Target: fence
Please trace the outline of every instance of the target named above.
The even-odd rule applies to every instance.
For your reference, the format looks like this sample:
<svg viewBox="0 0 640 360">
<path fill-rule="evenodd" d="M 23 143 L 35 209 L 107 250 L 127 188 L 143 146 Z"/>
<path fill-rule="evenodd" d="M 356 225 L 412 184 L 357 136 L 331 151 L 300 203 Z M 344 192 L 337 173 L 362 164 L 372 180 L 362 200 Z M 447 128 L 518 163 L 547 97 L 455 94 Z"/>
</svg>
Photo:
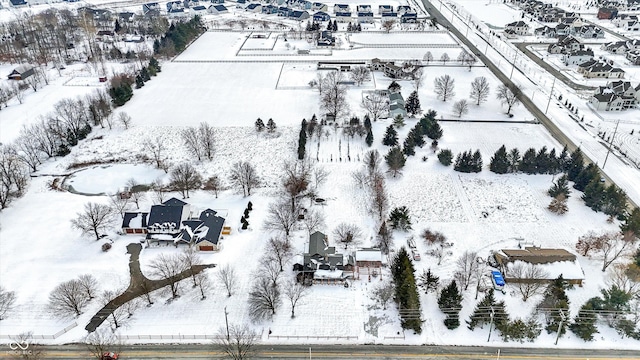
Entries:
<svg viewBox="0 0 640 360">
<path fill-rule="evenodd" d="M 33 334 L 29 335 L 30 340 L 31 339 L 56 339 L 77 326 L 77 325 L 76 321 L 61 330 L 52 335 L 41 335 Z M 14 335 L 4 335 L 0 334 L 0 338 L 5 339 L 17 339 L 24 338 L 26 334 Z"/>
<path fill-rule="evenodd" d="M 213 340 L 218 339 L 224 337 L 219 335 L 199 335 L 177 334 L 170 335 L 120 335 L 120 338 L 128 340 Z"/>
<path fill-rule="evenodd" d="M 268 339 L 296 339 L 313 340 L 311 339 L 320 340 L 356 340 L 359 338 L 356 336 L 325 336 L 305 335 L 268 335 Z"/>
</svg>

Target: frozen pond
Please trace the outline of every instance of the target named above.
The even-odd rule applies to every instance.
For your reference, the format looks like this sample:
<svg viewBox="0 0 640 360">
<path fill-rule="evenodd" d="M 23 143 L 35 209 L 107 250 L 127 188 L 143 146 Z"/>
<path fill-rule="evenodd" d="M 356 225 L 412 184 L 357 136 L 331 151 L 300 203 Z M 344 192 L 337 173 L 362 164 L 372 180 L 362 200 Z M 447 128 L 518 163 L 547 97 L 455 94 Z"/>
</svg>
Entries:
<svg viewBox="0 0 640 360">
<path fill-rule="evenodd" d="M 65 184 L 72 187 L 74 191 L 86 194 L 113 194 L 124 187 L 129 179 L 134 179 L 139 184 L 149 184 L 158 178 L 163 178 L 167 175 L 162 170 L 146 165 L 120 164 L 114 164 L 112 165 L 103 165 L 79 171 L 69 177 L 65 182 Z"/>
</svg>

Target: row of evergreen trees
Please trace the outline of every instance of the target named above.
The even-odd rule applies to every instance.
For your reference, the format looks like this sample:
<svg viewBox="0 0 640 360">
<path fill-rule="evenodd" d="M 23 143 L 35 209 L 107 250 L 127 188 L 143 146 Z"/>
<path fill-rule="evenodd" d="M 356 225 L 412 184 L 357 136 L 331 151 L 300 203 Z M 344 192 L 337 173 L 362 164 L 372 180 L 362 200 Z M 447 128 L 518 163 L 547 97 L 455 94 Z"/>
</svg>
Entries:
<svg viewBox="0 0 640 360">
<path fill-rule="evenodd" d="M 173 22 L 168 30 L 160 39 L 156 39 L 153 44 L 154 54 L 161 54 L 167 56 L 173 56 L 179 53 L 185 49 L 187 45 L 205 31 L 205 29 L 201 22 L 200 16 L 196 15 L 188 21 Z"/>
<path fill-rule="evenodd" d="M 529 148 L 522 156 L 516 147 L 507 152 L 507 148 L 503 145 L 496 151 L 491 159 L 490 166 L 491 171 L 498 174 L 521 172 L 528 174 L 556 174 L 562 172 L 568 171 L 571 166 L 572 160 L 569 156 L 568 148 L 565 146 L 559 156 L 554 149 L 548 150 L 546 146 L 537 151 L 533 148 Z"/>
<path fill-rule="evenodd" d="M 161 70 L 161 66 L 155 57 L 151 57 L 147 66 L 143 66 L 141 70 L 136 74 L 134 78 L 124 74 L 114 76 L 111 81 L 111 85 L 108 92 L 112 100 L 114 107 L 122 106 L 132 98 L 133 94 L 132 86 L 135 80 L 136 88 L 140 88 L 144 86 L 145 82 L 149 81 L 152 76 L 156 76 Z"/>
<path fill-rule="evenodd" d="M 436 119 L 437 112 L 433 110 L 429 110 L 409 132 L 406 139 L 404 140 L 402 150 L 406 156 L 411 156 L 415 155 L 415 146 L 422 148 L 426 143 L 424 138 L 425 136 L 432 140 L 437 144 L 437 141 L 443 136 L 443 131 Z M 386 130 L 382 141 L 384 145 L 393 147 L 399 145 L 398 133 L 394 126 L 395 125 L 389 125 Z"/>
<path fill-rule="evenodd" d="M 483 163 L 481 155 L 479 149 L 472 153 L 473 151 L 469 150 L 457 155 L 454 166 L 454 170 L 465 173 L 477 173 L 481 171 Z"/>
<path fill-rule="evenodd" d="M 415 270 L 412 262 L 406 249 L 403 246 L 398 252 L 393 261 L 391 269 L 393 279 L 395 286 L 395 300 L 399 307 L 399 311 L 401 319 L 401 325 L 403 329 L 410 329 L 419 335 L 422 331 L 421 326 L 422 322 L 421 318 L 420 299 L 417 289 L 415 277 Z"/>
</svg>

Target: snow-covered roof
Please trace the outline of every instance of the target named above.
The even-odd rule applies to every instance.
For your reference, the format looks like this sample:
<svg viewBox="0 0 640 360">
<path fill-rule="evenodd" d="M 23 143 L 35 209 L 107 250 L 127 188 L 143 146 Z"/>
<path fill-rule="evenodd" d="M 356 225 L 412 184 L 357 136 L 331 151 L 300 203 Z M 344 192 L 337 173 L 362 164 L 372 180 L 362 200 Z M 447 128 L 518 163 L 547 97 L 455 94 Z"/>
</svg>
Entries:
<svg viewBox="0 0 640 360">
<path fill-rule="evenodd" d="M 356 261 L 377 261 L 381 262 L 382 260 L 382 254 L 380 250 L 378 249 L 362 249 L 356 251 Z"/>
<path fill-rule="evenodd" d="M 545 264 L 538 264 L 534 265 L 547 273 L 546 279 L 551 280 L 555 279 L 562 275 L 564 279 L 569 280 L 580 279 L 584 279 L 585 277 L 583 270 L 577 260 L 573 261 L 562 261 Z M 522 261 L 518 260 L 518 261 L 511 262 L 506 265 L 506 277 L 509 278 L 511 269 L 518 264 L 522 264 L 529 265 Z"/>
<path fill-rule="evenodd" d="M 314 274 L 314 278 L 319 279 L 340 279 L 344 278 L 343 272 L 340 270 L 325 270 L 317 269 Z"/>
</svg>

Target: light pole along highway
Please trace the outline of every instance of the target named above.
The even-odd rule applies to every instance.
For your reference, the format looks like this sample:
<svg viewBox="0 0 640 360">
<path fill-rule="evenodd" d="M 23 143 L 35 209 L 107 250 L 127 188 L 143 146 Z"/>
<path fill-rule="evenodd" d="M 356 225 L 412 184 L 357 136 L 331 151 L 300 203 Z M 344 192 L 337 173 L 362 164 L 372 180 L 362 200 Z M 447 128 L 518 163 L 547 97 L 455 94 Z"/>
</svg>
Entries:
<svg viewBox="0 0 640 360">
<path fill-rule="evenodd" d="M 472 53 L 476 55 L 495 76 L 512 91 L 517 88 L 515 83 L 506 75 L 470 41 L 428 0 L 422 0 L 423 5 L 429 14 L 434 18 L 437 23 L 446 28 L 462 42 Z M 533 116 L 540 122 L 559 143 L 566 145 L 569 150 L 573 152 L 578 148 L 572 140 L 568 137 L 547 117 L 546 113 L 542 111 L 534 104 L 532 100 L 521 91 L 515 92 L 520 101 Z M 598 164 L 590 158 L 583 152 L 583 157 L 591 163 Z M 601 171 L 602 176 L 604 176 L 609 183 L 614 183 L 605 173 Z M 627 197 L 628 202 L 635 207 L 639 206 Z M 443 0 L 439 0 L 441 7 Z M 452 12 L 452 20 L 453 18 L 453 10 Z M 513 66 L 515 69 L 515 61 Z"/>
</svg>

